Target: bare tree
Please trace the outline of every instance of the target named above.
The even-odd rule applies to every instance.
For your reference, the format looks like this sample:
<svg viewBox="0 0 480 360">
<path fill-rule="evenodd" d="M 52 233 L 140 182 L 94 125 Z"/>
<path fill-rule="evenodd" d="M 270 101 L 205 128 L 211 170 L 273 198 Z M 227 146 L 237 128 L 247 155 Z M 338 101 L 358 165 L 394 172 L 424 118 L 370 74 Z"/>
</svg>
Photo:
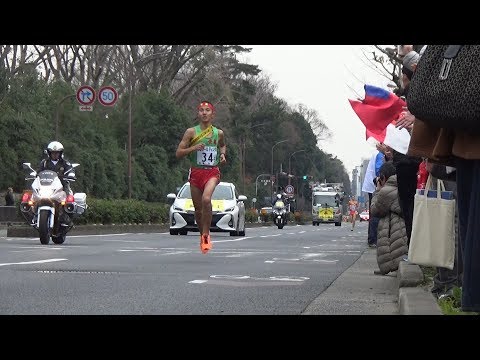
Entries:
<svg viewBox="0 0 480 360">
<path fill-rule="evenodd" d="M 371 47 L 366 49 L 362 49 L 363 55 L 362 61 L 369 67 L 385 78 L 391 81 L 396 85 L 398 90 L 401 86 L 401 67 L 402 62 L 397 53 L 396 45 L 388 46 L 374 45 Z"/>
<path fill-rule="evenodd" d="M 317 110 L 307 108 L 304 104 L 297 104 L 294 108 L 294 110 L 301 114 L 310 125 L 314 134 L 318 141 L 326 140 L 332 136 L 331 132 L 318 114 Z"/>
</svg>

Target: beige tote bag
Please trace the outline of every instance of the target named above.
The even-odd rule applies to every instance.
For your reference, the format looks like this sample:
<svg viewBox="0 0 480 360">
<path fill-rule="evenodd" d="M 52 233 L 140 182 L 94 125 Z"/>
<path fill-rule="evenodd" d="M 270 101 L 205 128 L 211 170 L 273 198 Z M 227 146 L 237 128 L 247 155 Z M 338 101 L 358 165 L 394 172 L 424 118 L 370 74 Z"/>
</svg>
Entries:
<svg viewBox="0 0 480 360">
<path fill-rule="evenodd" d="M 408 261 L 415 264 L 453 269 L 455 252 L 455 200 L 451 191 L 445 191 L 443 181 L 437 179 L 437 185 L 436 190 L 430 190 L 432 181 L 430 175 L 426 184 L 425 190 L 417 190 L 414 200 L 414 206 L 412 230 L 408 254 Z"/>
</svg>

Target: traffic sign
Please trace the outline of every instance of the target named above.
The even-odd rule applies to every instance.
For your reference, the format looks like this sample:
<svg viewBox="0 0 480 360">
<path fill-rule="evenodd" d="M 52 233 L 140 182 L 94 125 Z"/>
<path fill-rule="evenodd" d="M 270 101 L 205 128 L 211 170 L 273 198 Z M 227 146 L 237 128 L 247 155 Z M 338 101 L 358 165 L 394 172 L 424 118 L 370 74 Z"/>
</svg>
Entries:
<svg viewBox="0 0 480 360">
<path fill-rule="evenodd" d="M 105 86 L 100 89 L 99 92 L 98 96 L 98 100 L 102 105 L 107 106 L 113 106 L 116 102 L 118 98 L 118 94 L 116 90 L 113 87 L 109 86 Z"/>
<path fill-rule="evenodd" d="M 287 185 L 285 188 L 285 193 L 288 194 L 293 194 L 294 192 L 294 187 L 291 185 Z"/>
<path fill-rule="evenodd" d="M 76 95 L 77 101 L 82 105 L 92 105 L 95 100 L 95 92 L 93 88 L 85 85 L 78 88 Z"/>
</svg>

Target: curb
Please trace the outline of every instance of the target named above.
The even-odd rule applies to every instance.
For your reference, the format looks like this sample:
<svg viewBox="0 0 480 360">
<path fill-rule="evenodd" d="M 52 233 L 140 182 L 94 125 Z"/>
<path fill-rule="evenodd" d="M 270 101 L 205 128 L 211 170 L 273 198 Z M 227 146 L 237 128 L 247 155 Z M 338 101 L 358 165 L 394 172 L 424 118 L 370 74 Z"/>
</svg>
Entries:
<svg viewBox="0 0 480 360">
<path fill-rule="evenodd" d="M 399 290 L 398 303 L 400 315 L 443 315 L 443 314 L 433 294 L 432 294 L 419 285 L 424 281 L 424 275 L 419 265 L 404 262 L 400 262 L 397 274 Z"/>
<path fill-rule="evenodd" d="M 420 287 L 400 287 L 399 290 L 399 313 L 402 315 L 443 315 L 433 295 Z"/>
<path fill-rule="evenodd" d="M 424 276 L 421 268 L 417 265 L 402 261 L 399 265 L 398 269 L 399 287 L 415 287 L 424 281 Z"/>
</svg>

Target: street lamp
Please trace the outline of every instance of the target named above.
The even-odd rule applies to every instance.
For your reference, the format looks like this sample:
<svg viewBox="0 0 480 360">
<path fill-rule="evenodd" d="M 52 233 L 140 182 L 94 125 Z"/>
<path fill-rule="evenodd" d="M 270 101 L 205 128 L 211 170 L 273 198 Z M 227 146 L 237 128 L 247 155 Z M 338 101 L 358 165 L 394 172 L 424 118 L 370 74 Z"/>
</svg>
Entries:
<svg viewBox="0 0 480 360">
<path fill-rule="evenodd" d="M 363 168 L 363 163 L 362 165 L 356 166 L 354 168 L 352 172 L 353 177 L 352 182 L 354 189 L 352 189 L 352 194 L 353 194 L 358 197 L 359 196 L 361 195 L 361 190 L 359 193 L 359 188 L 361 189 L 361 184 L 359 184 L 361 175 L 361 169 L 360 172 L 360 176 L 358 176 L 359 174 L 359 170 L 356 169 L 359 168 Z"/>
<path fill-rule="evenodd" d="M 273 176 L 274 169 L 273 168 L 273 151 L 275 146 L 281 143 L 289 141 L 289 139 L 284 139 L 286 140 L 282 140 L 274 144 L 271 149 L 271 176 Z M 273 198 L 273 179 L 271 182 L 271 198 Z"/>
<path fill-rule="evenodd" d="M 132 93 L 133 89 L 132 82 L 133 72 L 131 67 L 129 79 L 128 83 L 129 83 L 129 104 L 128 127 L 128 198 L 131 199 L 132 195 L 132 138 Z"/>
<path fill-rule="evenodd" d="M 289 158 L 289 169 L 288 167 L 289 174 L 290 176 L 291 174 L 291 157 L 295 154 L 297 153 L 306 151 L 306 149 L 301 149 L 303 150 L 299 150 L 292 153 Z M 291 183 L 291 179 L 289 175 L 288 179 L 288 184 L 290 185 Z"/>
<path fill-rule="evenodd" d="M 270 174 L 261 174 L 257 176 L 255 183 L 255 197 L 257 198 L 258 189 L 257 186 L 257 182 L 259 178 L 259 177 L 266 176 L 270 176 Z"/>
<path fill-rule="evenodd" d="M 59 112 L 60 106 L 66 99 L 77 96 L 75 95 L 77 94 L 72 94 L 64 97 L 57 105 L 56 111 L 55 126 L 55 140 L 59 141 Z"/>
<path fill-rule="evenodd" d="M 129 68 L 128 81 L 129 94 L 128 105 L 128 169 L 128 198 L 131 199 L 132 195 L 132 94 L 135 88 L 137 78 L 136 77 L 136 73 L 134 73 L 134 69 L 139 70 L 148 63 L 147 62 L 161 53 L 155 53 L 145 57 L 141 59 L 133 60 L 128 61 Z M 120 52 L 126 62 L 127 64 L 127 60 L 123 52 Z"/>
</svg>

